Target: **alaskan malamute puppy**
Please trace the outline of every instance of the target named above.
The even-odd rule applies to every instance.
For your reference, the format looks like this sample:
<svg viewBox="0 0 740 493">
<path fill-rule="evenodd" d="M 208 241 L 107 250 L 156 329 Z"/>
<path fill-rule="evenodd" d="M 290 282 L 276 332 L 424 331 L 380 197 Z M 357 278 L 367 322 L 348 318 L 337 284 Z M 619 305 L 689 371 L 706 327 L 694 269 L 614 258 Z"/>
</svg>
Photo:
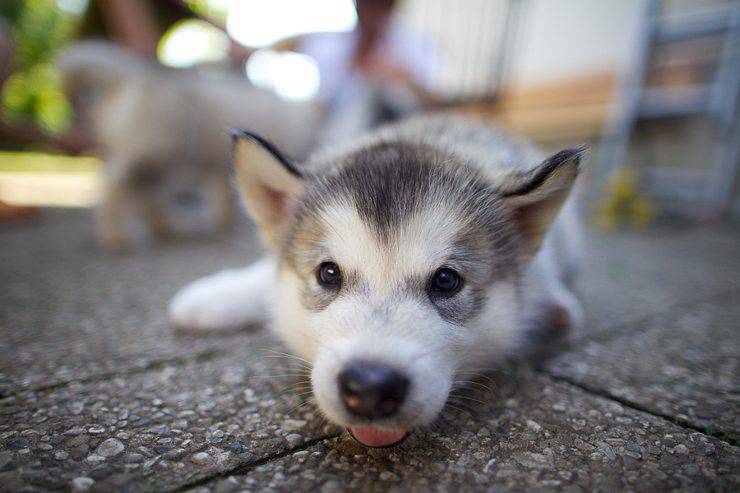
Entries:
<svg viewBox="0 0 740 493">
<path fill-rule="evenodd" d="M 253 87 L 244 77 L 212 69 L 177 69 L 164 67 L 147 58 L 103 41 L 83 41 L 68 46 L 57 61 L 67 93 L 76 104 L 94 142 L 95 151 L 104 160 L 101 204 L 97 211 L 96 231 L 100 244 L 112 250 L 128 249 L 144 240 L 156 240 L 177 233 L 215 232 L 230 227 L 233 214 L 233 198 L 229 174 L 228 139 L 224 127 L 249 126 L 278 143 L 288 155 L 305 156 L 312 146 L 319 114 L 314 103 L 287 101 L 268 91 Z"/>
<path fill-rule="evenodd" d="M 183 289 L 171 302 L 170 317 L 177 326 L 193 329 L 231 328 L 267 321 L 293 351 L 312 364 L 312 387 L 319 408 L 332 422 L 347 427 L 356 440 L 370 447 L 386 447 L 400 442 L 411 430 L 432 423 L 442 410 L 459 372 L 497 363 L 521 350 L 533 329 L 561 332 L 580 322 L 582 311 L 571 289 L 575 268 L 578 228 L 569 196 L 577 177 L 584 148 L 565 150 L 545 159 L 534 148 L 490 127 L 449 116 L 426 116 L 382 128 L 353 145 L 314 157 L 301 166 L 289 162 L 269 143 L 247 131 L 234 134 L 234 179 L 271 255 L 243 270 L 222 272 L 197 281 Z"/>
</svg>

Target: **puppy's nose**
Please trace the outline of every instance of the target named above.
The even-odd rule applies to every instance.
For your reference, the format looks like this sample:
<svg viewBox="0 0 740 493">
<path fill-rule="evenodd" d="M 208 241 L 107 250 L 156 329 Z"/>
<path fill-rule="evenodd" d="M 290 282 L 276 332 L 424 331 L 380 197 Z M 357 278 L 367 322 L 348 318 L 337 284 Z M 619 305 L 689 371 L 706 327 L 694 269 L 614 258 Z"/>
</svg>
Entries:
<svg viewBox="0 0 740 493">
<path fill-rule="evenodd" d="M 408 378 L 383 364 L 365 361 L 356 361 L 348 364 L 338 377 L 339 394 L 348 412 L 357 416 L 369 419 L 390 417 L 399 410 L 407 394 L 409 386 Z"/>
</svg>

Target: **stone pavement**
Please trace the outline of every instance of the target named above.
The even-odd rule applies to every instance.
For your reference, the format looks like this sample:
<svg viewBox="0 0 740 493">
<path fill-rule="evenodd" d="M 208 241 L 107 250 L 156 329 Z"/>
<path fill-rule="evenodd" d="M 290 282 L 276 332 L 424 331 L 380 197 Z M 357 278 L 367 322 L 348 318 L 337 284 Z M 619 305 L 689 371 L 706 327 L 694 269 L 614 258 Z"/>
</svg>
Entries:
<svg viewBox="0 0 740 493">
<path fill-rule="evenodd" d="M 591 233 L 581 288 L 586 303 L 588 324 L 547 361 L 515 363 L 480 380 L 478 387 L 456 397 L 438 424 L 389 451 L 367 451 L 325 421 L 306 402 L 306 382 L 270 335 L 260 331 L 198 336 L 174 333 L 163 316 L 167 300 L 183 283 L 220 268 L 243 265 L 257 254 L 257 242 L 248 228 L 225 238 L 169 245 L 136 255 L 114 256 L 98 251 L 93 244 L 89 217 L 82 211 L 50 211 L 34 223 L 0 226 L 0 490 L 147 491 L 334 490 L 367 489 L 372 491 L 530 489 L 603 490 L 740 490 L 740 370 L 740 230 L 728 228 L 660 228 L 647 232 Z"/>
</svg>

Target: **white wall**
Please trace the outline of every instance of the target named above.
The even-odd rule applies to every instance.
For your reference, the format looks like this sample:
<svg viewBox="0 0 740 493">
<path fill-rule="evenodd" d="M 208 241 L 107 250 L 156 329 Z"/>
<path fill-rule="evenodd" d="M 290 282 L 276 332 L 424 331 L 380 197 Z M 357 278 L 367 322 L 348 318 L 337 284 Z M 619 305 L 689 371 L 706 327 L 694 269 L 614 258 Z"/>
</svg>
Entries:
<svg viewBox="0 0 740 493">
<path fill-rule="evenodd" d="M 618 70 L 629 58 L 632 53 L 644 4 L 643 0 L 524 0 L 524 15 L 519 43 L 513 60 L 511 83 L 517 87 L 545 84 L 549 82 L 577 78 L 581 76 Z"/>
<path fill-rule="evenodd" d="M 577 78 L 588 74 L 616 71 L 632 52 L 645 0 L 520 0 L 521 4 L 521 15 L 517 40 L 511 66 L 511 83 L 518 87 L 545 84 L 554 81 Z M 490 90 L 492 68 L 495 64 L 497 48 L 505 19 L 505 2 L 501 0 L 404 0 L 399 11 L 400 17 L 409 27 L 422 33 L 439 49 L 438 58 L 444 61 L 434 79 L 436 88 L 442 91 L 470 90 L 484 92 Z"/>
</svg>

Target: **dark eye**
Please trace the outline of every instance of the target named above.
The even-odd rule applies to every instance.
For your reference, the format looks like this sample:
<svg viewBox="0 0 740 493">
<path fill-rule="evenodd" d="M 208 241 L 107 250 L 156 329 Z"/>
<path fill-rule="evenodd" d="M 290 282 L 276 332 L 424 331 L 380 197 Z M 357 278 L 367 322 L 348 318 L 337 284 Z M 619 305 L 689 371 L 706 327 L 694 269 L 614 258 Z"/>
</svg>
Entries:
<svg viewBox="0 0 740 493">
<path fill-rule="evenodd" d="M 462 279 L 457 272 L 450 268 L 443 267 L 437 270 L 431 280 L 431 290 L 435 293 L 447 295 L 452 295 L 458 292 L 462 286 Z"/>
<path fill-rule="evenodd" d="M 327 287 L 338 287 L 341 283 L 341 273 L 339 267 L 333 262 L 324 262 L 319 265 L 317 272 L 317 280 L 320 285 Z"/>
</svg>

